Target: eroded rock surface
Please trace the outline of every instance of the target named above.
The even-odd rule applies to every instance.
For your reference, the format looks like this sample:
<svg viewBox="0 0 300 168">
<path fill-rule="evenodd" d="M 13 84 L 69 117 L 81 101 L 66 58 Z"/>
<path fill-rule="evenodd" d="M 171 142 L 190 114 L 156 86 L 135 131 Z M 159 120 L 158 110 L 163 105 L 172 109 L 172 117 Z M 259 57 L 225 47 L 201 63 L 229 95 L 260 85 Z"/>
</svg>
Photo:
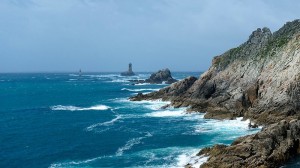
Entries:
<svg viewBox="0 0 300 168">
<path fill-rule="evenodd" d="M 205 148 L 200 151 L 198 155 L 206 155 L 210 156 L 207 162 L 202 165 L 201 164 L 201 168 L 239 168 L 243 167 L 248 168 L 259 168 L 274 167 L 278 167 L 284 163 L 289 159 L 294 156 L 298 154 L 300 150 L 299 142 L 300 120 L 292 120 L 288 123 L 285 119 L 279 122 L 280 123 L 273 124 L 264 129 L 260 132 L 255 134 L 239 138 L 230 146 L 220 145 L 216 145 L 210 148 Z"/>
<path fill-rule="evenodd" d="M 239 46 L 230 50 L 219 56 L 214 57 L 211 67 L 195 81 L 188 78 L 182 81 L 175 83 L 168 87 L 156 92 L 131 98 L 131 100 L 156 99 L 170 100 L 175 107 L 188 107 L 193 111 L 206 112 L 205 117 L 217 119 L 232 119 L 236 117 L 240 117 L 249 118 L 254 123 L 267 126 L 263 131 L 257 134 L 244 137 L 238 140 L 229 147 L 221 146 L 211 150 L 216 152 L 207 152 L 210 157 L 206 167 L 218 165 L 225 167 L 277 167 L 295 154 L 295 148 L 298 154 L 299 152 L 298 148 L 300 132 L 298 128 L 298 119 L 300 114 L 300 20 L 286 23 L 282 28 L 272 34 L 268 28 L 258 29 L 254 31 L 246 42 Z M 193 81 L 180 87 L 173 87 L 184 83 L 182 82 Z M 245 152 L 250 150 L 253 153 Z"/>
<path fill-rule="evenodd" d="M 202 74 L 199 79 L 187 88 L 180 92 L 179 96 L 177 92 L 165 92 L 166 90 L 175 88 L 171 86 L 155 93 L 144 96 L 148 100 L 153 94 L 154 98 L 161 97 L 172 100 L 172 103 L 177 106 L 188 106 L 193 110 L 203 112 L 207 112 L 205 118 L 214 118 L 218 119 L 231 118 L 245 116 L 261 124 L 270 124 L 281 120 L 288 116 L 295 115 L 299 105 L 299 95 L 300 91 L 298 85 L 300 77 L 300 20 L 286 23 L 280 30 L 272 34 L 268 28 L 258 29 L 251 34 L 248 41 L 236 48 L 230 50 L 221 55 L 214 58 L 211 66 L 208 71 Z"/>
</svg>

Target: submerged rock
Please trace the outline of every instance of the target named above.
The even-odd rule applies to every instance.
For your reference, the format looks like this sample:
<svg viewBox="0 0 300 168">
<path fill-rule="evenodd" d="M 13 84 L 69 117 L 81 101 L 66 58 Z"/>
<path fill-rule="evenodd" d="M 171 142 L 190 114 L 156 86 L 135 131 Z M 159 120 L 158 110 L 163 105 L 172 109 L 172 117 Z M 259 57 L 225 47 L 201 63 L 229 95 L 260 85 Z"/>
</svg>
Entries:
<svg viewBox="0 0 300 168">
<path fill-rule="evenodd" d="M 128 71 L 124 72 L 121 73 L 121 76 L 134 76 L 135 74 L 132 70 L 132 65 L 133 64 L 129 63 Z"/>
</svg>

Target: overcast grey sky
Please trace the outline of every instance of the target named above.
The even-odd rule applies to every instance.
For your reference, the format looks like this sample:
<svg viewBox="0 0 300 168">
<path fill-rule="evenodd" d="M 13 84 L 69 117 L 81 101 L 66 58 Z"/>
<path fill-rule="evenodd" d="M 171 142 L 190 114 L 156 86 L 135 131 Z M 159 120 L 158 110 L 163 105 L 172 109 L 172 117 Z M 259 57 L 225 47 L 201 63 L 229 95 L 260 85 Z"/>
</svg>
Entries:
<svg viewBox="0 0 300 168">
<path fill-rule="evenodd" d="M 134 71 L 155 71 L 159 69 L 168 67 L 173 71 L 204 71 L 210 66 L 212 57 L 221 54 L 225 51 L 240 44 L 248 39 L 251 32 L 259 27 L 268 27 L 273 31 L 279 29 L 285 22 L 300 18 L 300 1 L 295 0 L 161 0 L 0 0 L 0 72 L 71 71 L 76 71 L 80 68 L 84 71 L 122 71 L 126 69 L 129 62 L 133 63 Z"/>
</svg>

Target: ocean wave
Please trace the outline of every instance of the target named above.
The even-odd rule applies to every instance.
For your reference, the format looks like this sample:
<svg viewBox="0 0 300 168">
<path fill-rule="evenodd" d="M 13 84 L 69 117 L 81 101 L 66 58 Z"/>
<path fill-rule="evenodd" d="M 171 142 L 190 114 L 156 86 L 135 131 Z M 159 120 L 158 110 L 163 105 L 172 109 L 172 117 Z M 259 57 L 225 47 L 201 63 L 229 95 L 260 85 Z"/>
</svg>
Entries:
<svg viewBox="0 0 300 168">
<path fill-rule="evenodd" d="M 85 164 L 96 161 L 97 160 L 110 157 L 114 157 L 112 156 L 99 156 L 101 157 L 97 157 L 85 160 L 79 161 L 74 161 L 59 163 L 54 163 L 49 166 L 49 168 L 58 168 L 73 167 L 73 166 Z"/>
<path fill-rule="evenodd" d="M 181 154 L 176 158 L 177 162 L 177 166 L 180 167 L 184 167 L 188 164 L 192 165 L 191 166 L 196 168 L 203 164 L 203 163 L 207 161 L 208 157 L 202 156 L 197 156 L 197 152 L 192 154 L 191 155 L 186 153 Z"/>
<path fill-rule="evenodd" d="M 69 74 L 69 76 L 71 76 L 76 77 L 80 75 L 76 74 Z"/>
<path fill-rule="evenodd" d="M 243 120 L 242 116 L 234 120 L 216 120 L 210 119 L 204 120 L 207 122 L 202 123 L 196 127 L 196 132 L 212 132 L 210 131 L 217 132 L 229 132 L 227 133 L 235 132 L 236 134 L 239 133 L 244 133 L 244 132 L 249 130 L 248 125 L 250 121 L 248 120 Z M 256 131 L 261 129 L 263 127 L 260 127 L 256 129 L 250 129 L 250 131 Z"/>
<path fill-rule="evenodd" d="M 123 90 L 124 92 L 124 90 L 133 92 L 137 92 L 148 91 L 157 91 L 160 89 L 152 89 L 150 88 L 146 89 L 148 88 L 142 89 L 133 89 L 123 88 L 120 90 Z"/>
<path fill-rule="evenodd" d="M 152 135 L 151 133 L 147 132 L 147 134 L 145 136 L 131 139 L 130 140 L 126 142 L 126 144 L 118 149 L 116 153 L 116 156 L 122 156 L 125 151 L 129 150 L 135 145 L 137 145 L 141 143 L 141 139 L 142 140 L 146 138 L 151 137 Z"/>
<path fill-rule="evenodd" d="M 51 106 L 51 108 L 50 106 L 51 110 L 58 111 L 81 111 L 96 110 L 107 110 L 111 107 L 104 105 L 97 105 L 89 107 L 83 107 L 69 106 L 57 105 L 55 106 Z"/>
<path fill-rule="evenodd" d="M 120 119 L 121 119 L 121 116 L 119 115 L 114 118 L 112 120 L 100 123 L 94 124 L 86 128 L 87 131 L 93 131 L 94 129 L 94 128 L 102 126 L 108 126 L 113 124 Z"/>
<path fill-rule="evenodd" d="M 164 111 L 159 111 L 145 114 L 146 116 L 151 117 L 181 117 L 186 115 L 186 112 L 181 110 L 171 111 L 173 110 L 166 110 Z"/>
</svg>

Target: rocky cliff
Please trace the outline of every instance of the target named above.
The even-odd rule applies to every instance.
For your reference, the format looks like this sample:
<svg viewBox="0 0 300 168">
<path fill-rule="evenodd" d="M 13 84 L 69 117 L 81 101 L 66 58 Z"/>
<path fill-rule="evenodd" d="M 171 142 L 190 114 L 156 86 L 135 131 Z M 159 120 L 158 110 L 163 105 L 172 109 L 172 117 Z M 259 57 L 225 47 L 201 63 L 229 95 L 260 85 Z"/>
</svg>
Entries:
<svg viewBox="0 0 300 168">
<path fill-rule="evenodd" d="M 141 95 L 131 98 L 131 100 L 154 99 L 161 98 L 165 100 L 171 100 L 173 106 L 178 107 L 188 107 L 193 111 L 206 112 L 205 117 L 219 119 L 231 119 L 237 117 L 249 118 L 254 122 L 264 125 L 268 125 L 279 122 L 283 120 L 288 123 L 294 119 L 298 120 L 300 103 L 300 19 L 295 21 L 286 23 L 282 28 L 273 33 L 268 28 L 258 29 L 254 31 L 246 42 L 239 46 L 230 50 L 219 56 L 214 57 L 211 67 L 196 80 L 189 78 L 174 84 L 157 92 L 146 95 Z M 208 159 L 213 163 L 226 163 L 230 167 L 252 167 L 244 164 L 236 165 L 232 159 L 216 160 Z M 270 163 L 275 161 L 270 160 L 259 164 L 262 167 L 272 167 Z M 299 131 L 291 139 L 300 145 L 296 138 L 300 135 Z M 249 156 L 239 157 L 245 161 Z M 275 149 L 276 145 L 272 142 L 270 142 Z M 252 140 L 246 142 L 253 145 Z M 266 150 L 263 145 L 260 150 Z M 260 157 L 255 157 L 257 162 Z M 282 128 L 287 131 L 288 127 Z M 233 146 L 239 145 L 235 142 Z M 279 155 L 284 153 L 278 151 Z M 270 152 L 264 155 L 269 156 Z M 289 156 L 283 160 L 287 160 Z M 272 135 L 266 135 L 267 137 Z"/>
</svg>

